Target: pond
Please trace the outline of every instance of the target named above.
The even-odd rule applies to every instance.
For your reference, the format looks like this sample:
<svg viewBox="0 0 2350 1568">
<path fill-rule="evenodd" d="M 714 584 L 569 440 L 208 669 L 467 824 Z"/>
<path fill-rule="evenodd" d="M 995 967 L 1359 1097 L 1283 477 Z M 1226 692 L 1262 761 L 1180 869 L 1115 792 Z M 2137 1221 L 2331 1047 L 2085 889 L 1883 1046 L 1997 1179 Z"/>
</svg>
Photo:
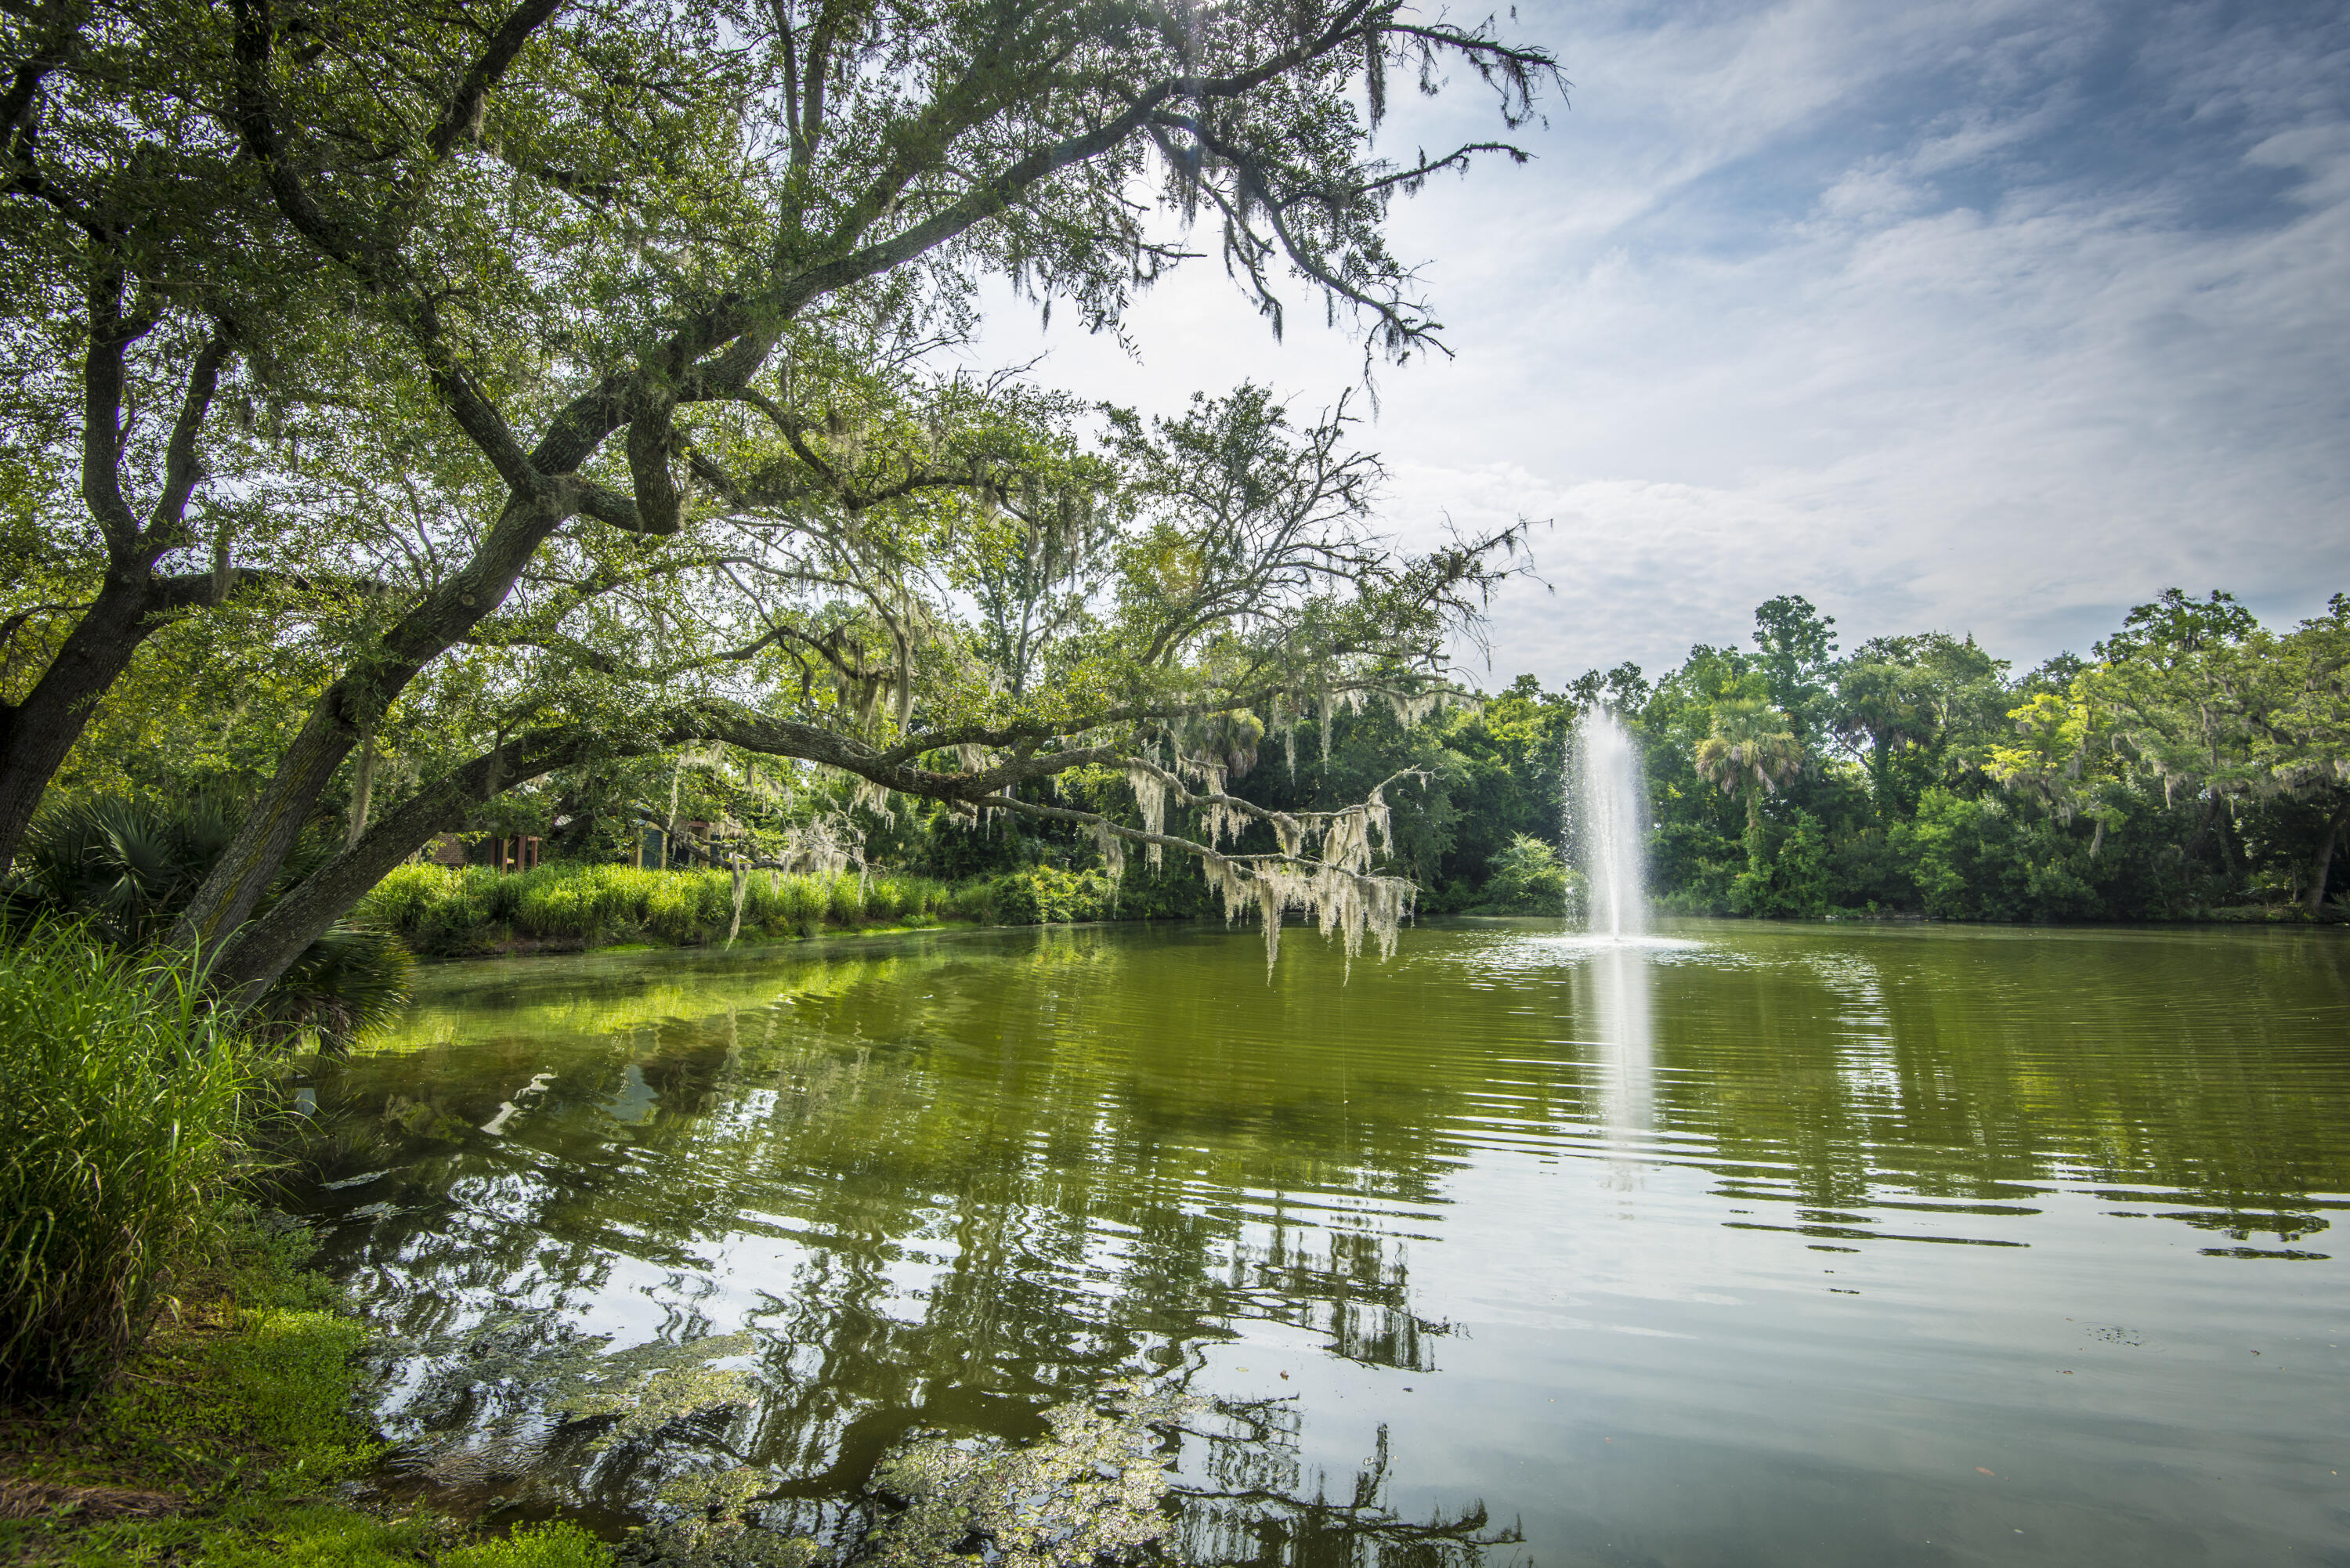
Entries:
<svg viewBox="0 0 2350 1568">
<path fill-rule="evenodd" d="M 1138 926 L 874 937 L 722 953 L 633 953 L 455 964 L 432 970 L 404 1032 L 320 1078 L 318 1152 L 302 1192 L 328 1238 L 325 1259 L 386 1326 L 379 1418 L 396 1449 L 390 1481 L 470 1510 L 572 1515 L 601 1528 L 719 1511 L 831 1542 L 870 1522 L 872 1470 L 897 1444 L 943 1434 L 970 1454 L 1025 1443 L 1126 1380 L 1169 1400 L 1149 1429 L 1172 1531 L 1154 1550 L 1191 1562 L 1343 1564 L 2343 1563 L 2350 1553 L 2350 1239 L 2331 1228 L 2350 1205 L 2350 944 L 2337 931 L 2042 929 L 1683 922 L 1645 944 L 1590 945 L 1534 921 L 1408 929 L 1392 961 L 1356 960 L 1293 929 L 1271 973 L 1254 932 Z"/>
</svg>

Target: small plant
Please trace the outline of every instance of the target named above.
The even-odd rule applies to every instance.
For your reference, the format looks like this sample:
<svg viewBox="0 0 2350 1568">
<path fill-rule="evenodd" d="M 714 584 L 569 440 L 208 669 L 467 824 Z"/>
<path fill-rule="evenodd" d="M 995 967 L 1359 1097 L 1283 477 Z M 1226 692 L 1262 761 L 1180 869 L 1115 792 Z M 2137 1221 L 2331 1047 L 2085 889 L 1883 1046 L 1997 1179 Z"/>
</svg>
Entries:
<svg viewBox="0 0 2350 1568">
<path fill-rule="evenodd" d="M 608 1568 L 614 1559 L 611 1550 L 577 1525 L 562 1521 L 536 1525 L 522 1525 L 502 1539 L 456 1548 L 440 1554 L 439 1568 Z"/>
</svg>

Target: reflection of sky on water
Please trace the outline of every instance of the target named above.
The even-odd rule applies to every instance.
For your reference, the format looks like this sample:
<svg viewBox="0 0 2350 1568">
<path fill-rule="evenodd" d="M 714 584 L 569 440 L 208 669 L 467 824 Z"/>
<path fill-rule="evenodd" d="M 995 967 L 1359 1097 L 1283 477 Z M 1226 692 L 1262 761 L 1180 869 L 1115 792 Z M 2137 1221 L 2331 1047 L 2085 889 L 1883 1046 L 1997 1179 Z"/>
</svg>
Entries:
<svg viewBox="0 0 2350 1568">
<path fill-rule="evenodd" d="M 2334 1111 L 2350 1101 L 2320 1014 L 2345 1004 L 2340 977 L 2307 945 L 1734 928 L 1659 943 L 1598 944 L 1491 925 L 1411 932 L 1395 963 L 1342 966 L 1316 943 L 1296 942 L 1269 982 L 1251 936 L 1103 933 L 943 946 L 931 959 L 837 967 L 781 988 L 741 979 L 742 1004 L 689 1019 L 635 1012 L 599 1035 L 569 997 L 556 1028 L 444 1006 L 418 1056 L 359 1062 L 329 1099 L 371 1116 L 438 1095 L 462 1131 L 516 1102 L 502 1137 L 401 1143 L 393 1179 L 327 1191 L 338 1255 L 432 1353 L 386 1394 L 395 1436 L 433 1420 L 526 1428 L 527 1381 L 488 1377 L 507 1345 L 609 1334 L 611 1349 L 751 1330 L 770 1390 L 755 1411 L 629 1461 L 644 1470 L 752 1452 L 820 1508 L 910 1424 L 1022 1436 L 1042 1406 L 1123 1368 L 1169 1366 L 1216 1394 L 1290 1401 L 1274 1467 L 1305 1495 L 1381 1453 L 1399 1514 L 1455 1517 L 1479 1499 L 1528 1536 L 1491 1561 L 1599 1561 L 1628 1535 L 1668 1562 L 1735 1541 L 1742 1563 L 1900 1562 L 1898 1520 L 1932 1514 L 1981 1551 L 2036 1532 L 2021 1562 L 2194 1562 L 2201 1520 L 2222 1521 L 2276 1563 L 2294 1563 L 2321 1498 L 2294 1480 L 2350 1383 L 2312 1336 L 2337 1321 L 2344 1263 L 2323 1257 L 2350 1162 Z M 1970 1491 L 1982 1455 L 2066 1479 L 2038 1500 Z M 327 1183 L 396 1163 L 357 1137 Z M 1212 1491 L 1215 1461 L 1187 1449 L 1183 1484 Z M 629 1496 L 629 1465 L 607 1459 L 597 1484 Z"/>
</svg>

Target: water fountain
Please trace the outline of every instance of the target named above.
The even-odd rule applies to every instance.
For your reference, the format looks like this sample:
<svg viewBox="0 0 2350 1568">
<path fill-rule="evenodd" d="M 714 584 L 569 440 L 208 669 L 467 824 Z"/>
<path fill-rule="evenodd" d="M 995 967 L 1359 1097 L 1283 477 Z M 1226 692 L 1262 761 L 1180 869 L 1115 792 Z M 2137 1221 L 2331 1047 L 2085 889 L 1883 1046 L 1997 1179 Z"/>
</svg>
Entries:
<svg viewBox="0 0 2350 1568">
<path fill-rule="evenodd" d="M 1585 877 L 1583 917 L 1587 934 L 1617 940 L 1642 935 L 1646 928 L 1645 877 L 1642 860 L 1643 794 L 1640 759 L 1636 743 L 1613 710 L 1595 704 L 1575 727 L 1566 773 L 1565 811 L 1572 860 Z"/>
</svg>

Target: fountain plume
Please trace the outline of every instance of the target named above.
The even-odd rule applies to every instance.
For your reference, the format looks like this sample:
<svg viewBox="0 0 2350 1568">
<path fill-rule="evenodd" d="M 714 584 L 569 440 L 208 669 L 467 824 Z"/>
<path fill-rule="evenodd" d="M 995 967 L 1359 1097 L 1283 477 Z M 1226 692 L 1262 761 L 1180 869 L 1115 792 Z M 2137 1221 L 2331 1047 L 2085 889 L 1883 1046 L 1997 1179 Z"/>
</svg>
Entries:
<svg viewBox="0 0 2350 1568">
<path fill-rule="evenodd" d="M 1644 799 L 1639 751 L 1614 710 L 1594 704 L 1575 724 L 1566 772 L 1565 809 L 1571 860 L 1584 876 L 1581 915 L 1589 933 L 1619 939 L 1645 933 L 1647 908 L 1643 858 Z"/>
</svg>

